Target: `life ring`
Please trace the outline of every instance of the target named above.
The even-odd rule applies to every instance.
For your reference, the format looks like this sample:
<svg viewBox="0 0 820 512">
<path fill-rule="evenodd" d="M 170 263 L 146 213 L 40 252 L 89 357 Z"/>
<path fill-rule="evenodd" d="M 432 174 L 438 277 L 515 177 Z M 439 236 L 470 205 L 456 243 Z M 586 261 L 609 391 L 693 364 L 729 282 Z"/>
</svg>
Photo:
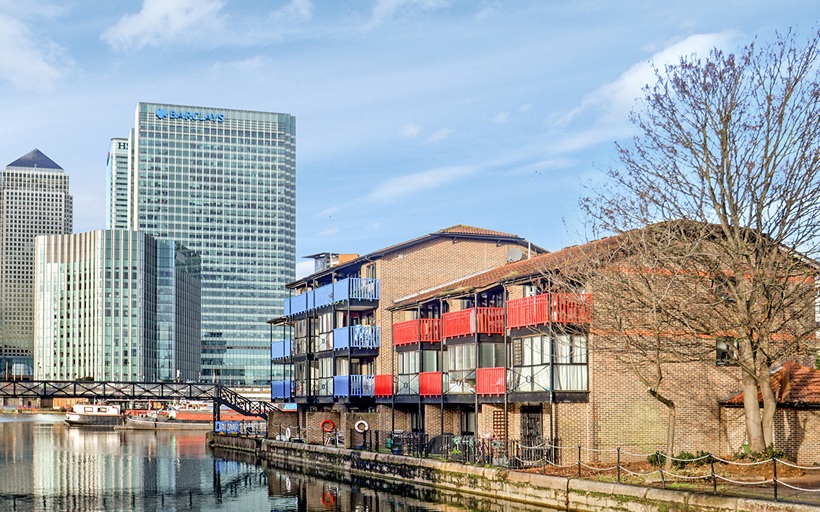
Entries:
<svg viewBox="0 0 820 512">
<path fill-rule="evenodd" d="M 330 432 L 334 430 L 335 426 L 335 425 L 333 421 L 329 419 L 325 419 L 320 423 L 320 427 L 323 432 Z"/>
<path fill-rule="evenodd" d="M 290 439 L 291 437 L 291 428 L 289 427 L 288 426 L 285 430 L 285 435 L 287 439 Z"/>
<path fill-rule="evenodd" d="M 322 505 L 329 507 L 333 506 L 335 503 L 335 495 L 330 491 L 324 491 L 321 496 L 320 500 Z M 330 420 L 325 420 L 328 421 Z"/>
<path fill-rule="evenodd" d="M 368 431 L 369 427 L 368 423 L 364 420 L 360 420 L 355 423 L 354 429 L 359 433 L 364 433 Z"/>
</svg>

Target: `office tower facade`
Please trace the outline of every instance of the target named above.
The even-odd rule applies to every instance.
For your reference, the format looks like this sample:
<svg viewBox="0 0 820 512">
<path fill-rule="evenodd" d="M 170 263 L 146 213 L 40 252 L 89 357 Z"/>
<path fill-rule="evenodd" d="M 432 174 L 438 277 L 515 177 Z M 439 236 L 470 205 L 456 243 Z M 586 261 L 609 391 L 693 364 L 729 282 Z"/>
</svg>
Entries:
<svg viewBox="0 0 820 512">
<path fill-rule="evenodd" d="M 40 151 L 35 149 L 8 165 L 0 177 L 0 372 L 4 378 L 31 376 L 33 368 L 34 324 L 34 238 L 39 235 L 71 233 L 72 229 L 72 197 L 69 193 L 69 180 L 63 169 Z"/>
<path fill-rule="evenodd" d="M 129 228 L 177 241 L 202 255 L 202 380 L 230 385 L 268 384 L 270 380 L 270 341 L 266 320 L 281 312 L 281 303 L 287 295 L 285 284 L 295 279 L 295 117 L 286 114 L 139 102 L 129 142 L 130 191 L 127 210 Z"/>
<path fill-rule="evenodd" d="M 200 260 L 197 254 L 170 240 L 159 240 L 145 233 L 126 230 L 100 230 L 78 234 L 43 236 L 36 238 L 35 279 L 37 308 L 35 316 L 35 378 L 48 380 L 85 379 L 116 381 L 166 381 L 199 379 L 200 369 L 200 324 L 199 320 L 200 286 Z"/>
<path fill-rule="evenodd" d="M 128 139 L 122 138 L 111 139 L 107 160 L 106 207 L 108 214 L 106 225 L 106 229 L 128 229 L 128 201 L 130 190 L 130 180 L 131 176 L 128 169 L 129 149 Z"/>
</svg>

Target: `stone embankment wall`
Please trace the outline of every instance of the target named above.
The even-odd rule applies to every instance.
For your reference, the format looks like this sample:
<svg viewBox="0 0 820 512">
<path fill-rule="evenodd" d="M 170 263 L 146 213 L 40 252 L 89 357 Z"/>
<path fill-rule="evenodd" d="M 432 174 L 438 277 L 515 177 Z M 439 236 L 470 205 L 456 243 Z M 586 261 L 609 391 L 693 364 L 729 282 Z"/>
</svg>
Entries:
<svg viewBox="0 0 820 512">
<path fill-rule="evenodd" d="M 562 510 L 597 512 L 603 510 L 682 511 L 773 512 L 778 511 L 801 512 L 817 511 L 817 507 L 795 504 L 652 488 L 549 476 L 494 468 L 487 468 L 444 462 L 432 459 L 420 459 L 381 453 L 365 452 L 333 447 L 266 440 L 261 442 L 259 457 L 267 460 L 269 465 L 321 477 L 333 477 L 347 482 L 357 477 L 369 478 L 378 486 L 378 481 L 413 485 Z M 211 445 L 230 449 L 230 436 L 208 434 Z"/>
</svg>

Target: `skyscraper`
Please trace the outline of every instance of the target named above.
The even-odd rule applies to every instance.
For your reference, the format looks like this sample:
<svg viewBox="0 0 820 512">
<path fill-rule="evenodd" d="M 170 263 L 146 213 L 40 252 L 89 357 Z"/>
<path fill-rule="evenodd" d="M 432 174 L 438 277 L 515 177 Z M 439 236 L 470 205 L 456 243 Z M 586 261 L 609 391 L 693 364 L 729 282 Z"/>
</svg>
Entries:
<svg viewBox="0 0 820 512">
<path fill-rule="evenodd" d="M 283 300 L 287 295 L 285 284 L 295 279 L 295 117 L 286 114 L 148 103 L 138 103 L 135 124 L 129 139 L 128 228 L 144 231 L 158 237 L 173 239 L 202 255 L 202 380 L 233 385 L 268 384 L 270 379 L 270 341 L 266 321 L 273 315 L 280 314 Z M 120 218 L 120 205 L 112 200 L 113 218 Z"/>
<path fill-rule="evenodd" d="M 62 168 L 36 148 L 8 165 L 0 175 L 0 366 L 0 372 L 5 376 L 8 371 L 16 376 L 31 375 L 33 370 L 34 320 L 34 243 L 37 235 L 72 233 L 72 198 L 69 194 L 69 180 Z"/>
<path fill-rule="evenodd" d="M 126 230 L 99 230 L 79 234 L 43 236 L 37 237 L 35 247 L 35 294 L 37 306 L 35 317 L 35 378 L 53 380 L 92 378 L 96 380 L 131 381 L 198 380 L 200 369 L 200 260 L 198 255 L 171 240 L 158 240 L 145 233 Z"/>
<path fill-rule="evenodd" d="M 128 229 L 128 205 L 131 176 L 128 169 L 129 149 L 128 139 L 122 138 L 113 138 L 111 142 L 107 160 L 107 187 L 106 204 L 108 215 L 106 226 L 109 229 Z"/>
</svg>

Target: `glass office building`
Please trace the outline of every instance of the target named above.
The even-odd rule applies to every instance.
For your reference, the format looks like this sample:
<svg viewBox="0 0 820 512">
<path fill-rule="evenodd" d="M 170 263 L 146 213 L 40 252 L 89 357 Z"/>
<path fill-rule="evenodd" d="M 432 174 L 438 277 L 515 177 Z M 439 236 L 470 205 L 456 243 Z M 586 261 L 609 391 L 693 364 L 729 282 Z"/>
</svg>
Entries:
<svg viewBox="0 0 820 512">
<path fill-rule="evenodd" d="M 34 238 L 39 235 L 72 233 L 72 197 L 69 193 L 69 178 L 62 168 L 40 151 L 36 149 L 10 163 L 0 174 L 0 378 L 15 378 L 30 377 L 33 371 L 34 323 Z"/>
<path fill-rule="evenodd" d="M 131 175 L 128 170 L 129 148 L 128 140 L 124 138 L 113 138 L 111 142 L 107 160 L 106 205 L 108 214 L 106 229 L 128 229 L 128 205 Z"/>
<path fill-rule="evenodd" d="M 100 230 L 85 233 L 37 237 L 35 247 L 35 295 L 37 306 L 34 325 L 35 341 L 35 379 L 71 380 L 88 378 L 99 381 L 153 381 L 197 380 L 200 375 L 200 258 L 196 253 L 170 240 L 157 239 L 145 233 L 126 230 Z"/>
<path fill-rule="evenodd" d="M 127 209 L 128 227 L 177 241 L 202 255 L 202 380 L 230 385 L 270 385 L 270 340 L 267 320 L 282 313 L 282 301 L 287 295 L 285 284 L 295 279 L 295 117 L 286 114 L 139 102 L 134 127 L 128 141 L 130 179 Z"/>
</svg>

